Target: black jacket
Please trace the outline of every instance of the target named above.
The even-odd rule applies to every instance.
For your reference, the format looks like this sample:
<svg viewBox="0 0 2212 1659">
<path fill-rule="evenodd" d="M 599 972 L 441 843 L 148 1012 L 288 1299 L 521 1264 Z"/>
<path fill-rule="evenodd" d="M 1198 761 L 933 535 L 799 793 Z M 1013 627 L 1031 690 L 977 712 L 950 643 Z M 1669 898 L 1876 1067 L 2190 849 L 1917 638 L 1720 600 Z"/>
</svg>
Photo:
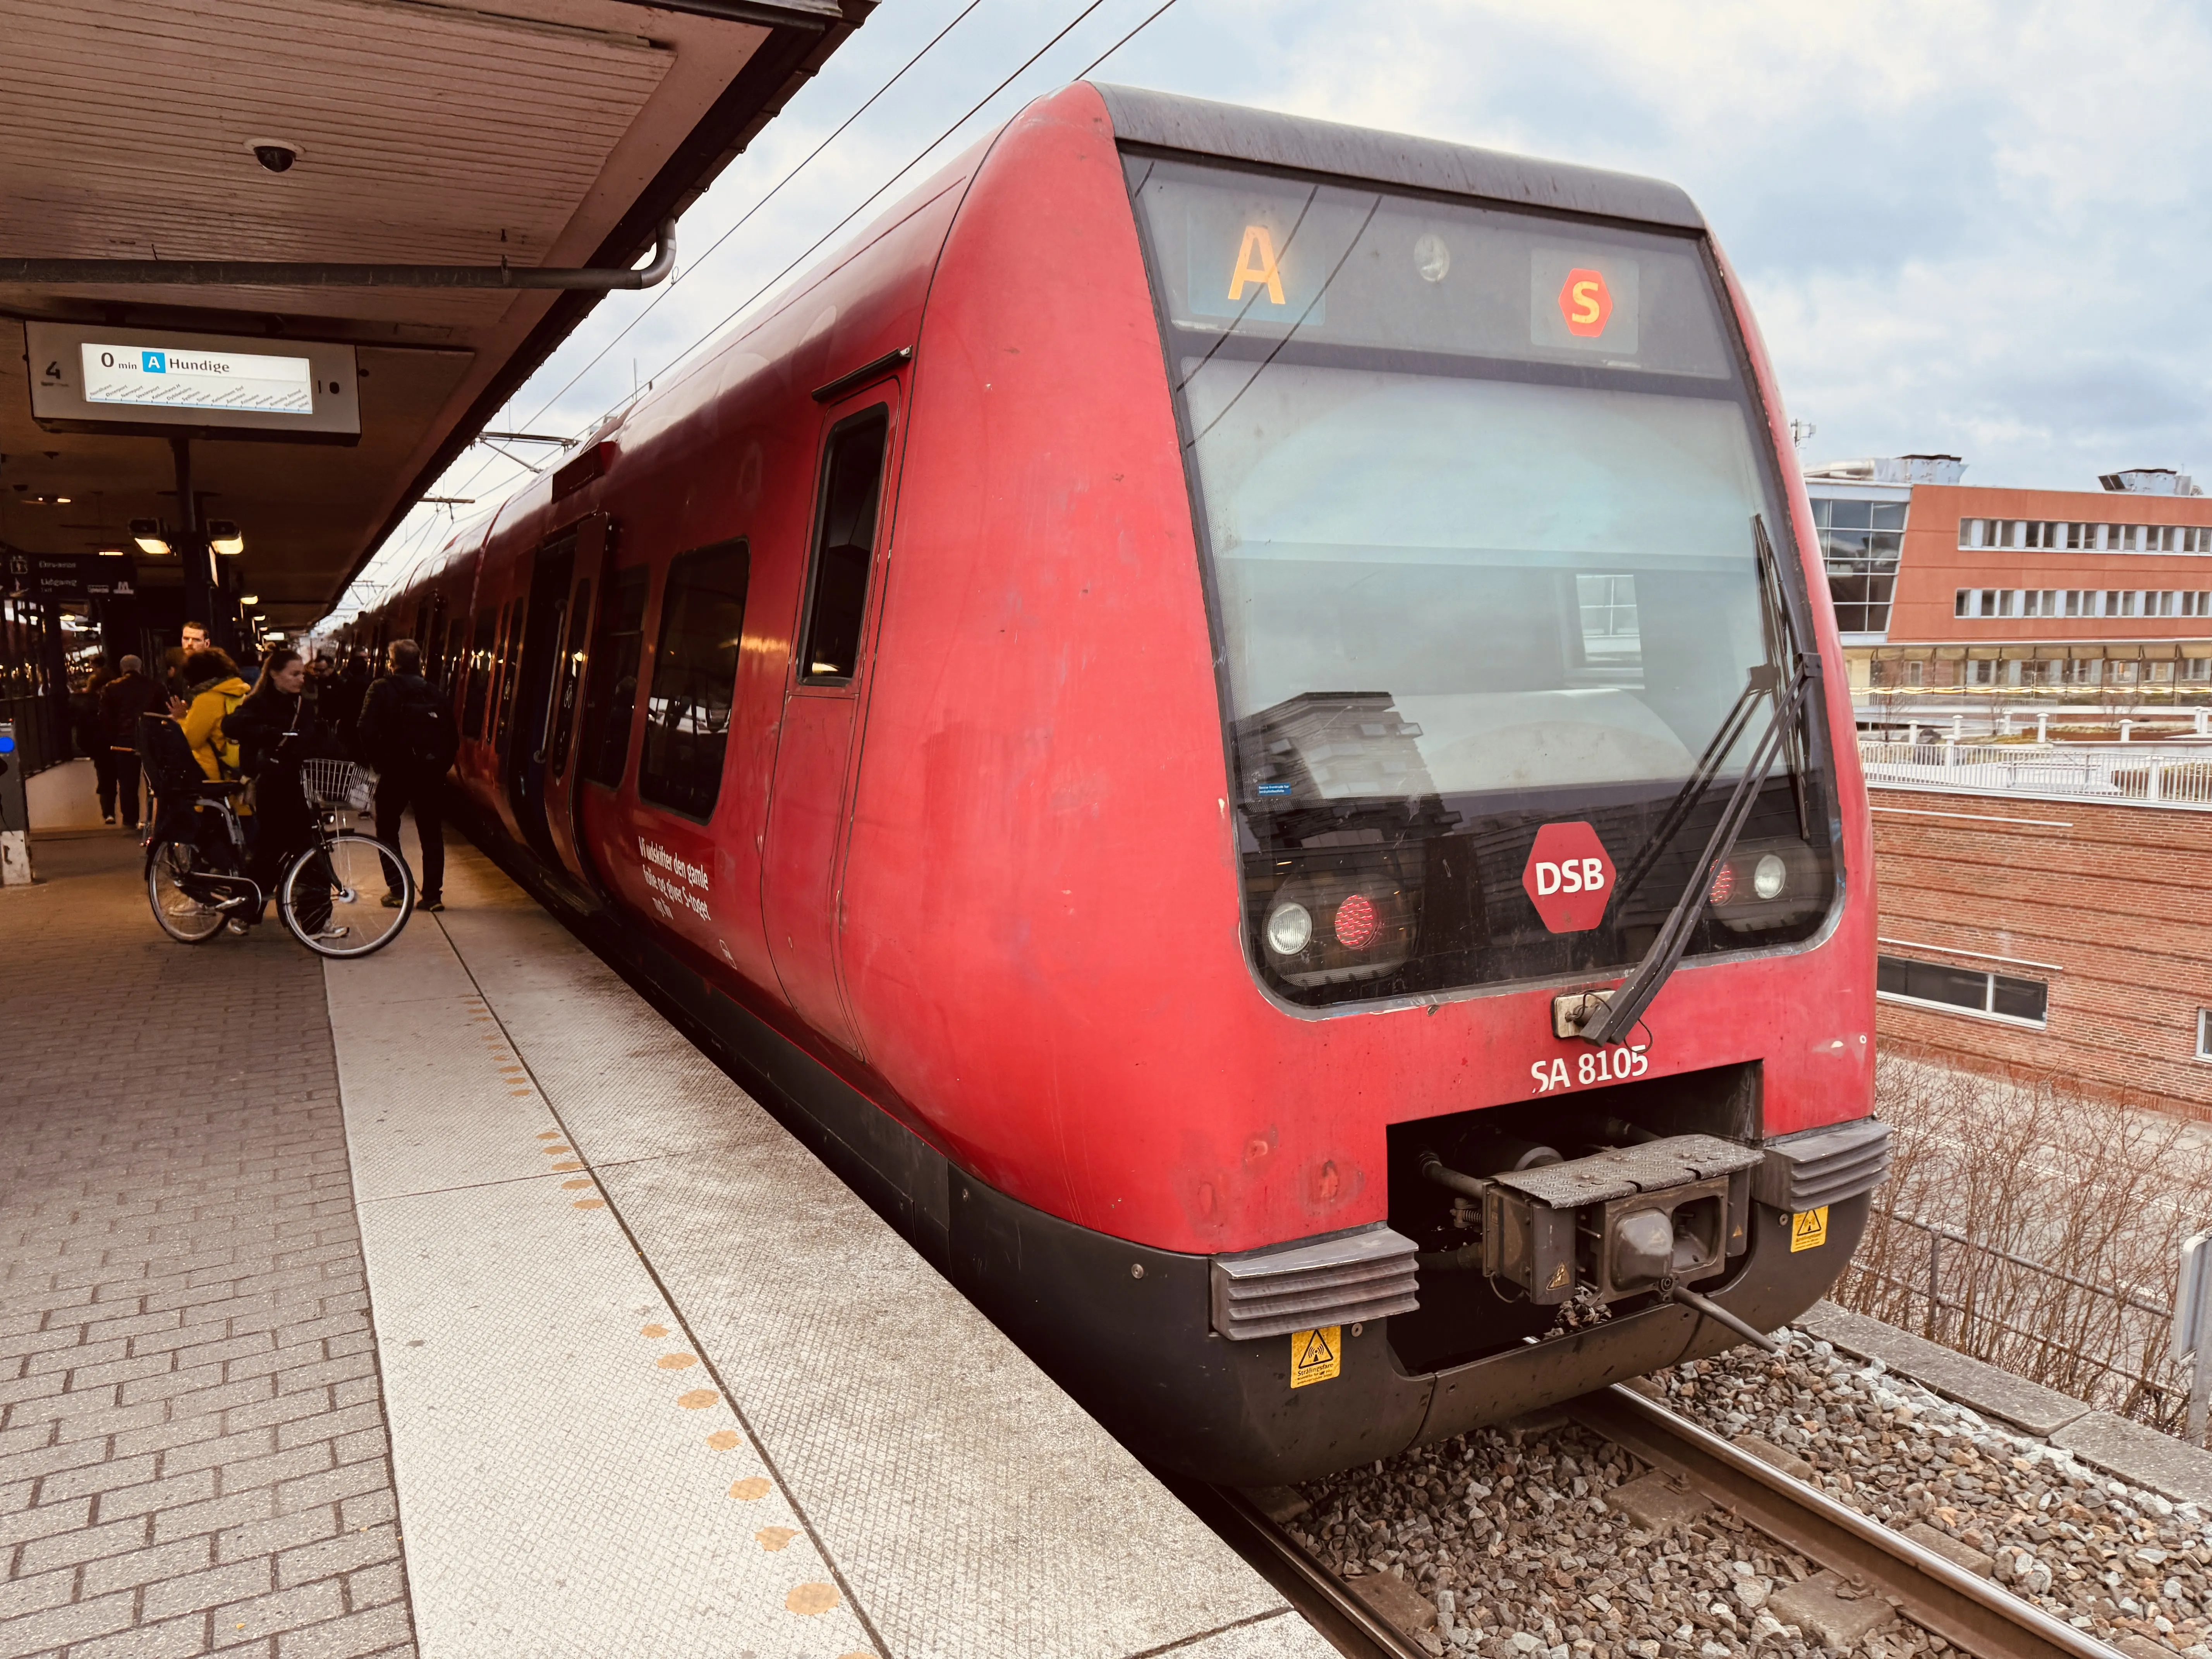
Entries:
<svg viewBox="0 0 2212 1659">
<path fill-rule="evenodd" d="M 272 690 L 258 690 L 246 696 L 224 720 L 224 736 L 239 745 L 240 769 L 246 776 L 258 778 L 276 769 L 295 769 L 312 734 L 313 721 L 300 696 L 285 695 Z M 300 735 L 288 745 L 285 738 L 295 732 Z"/>
<path fill-rule="evenodd" d="M 136 749 L 139 717 L 149 712 L 158 712 L 165 703 L 164 688 L 142 672 L 129 672 L 109 682 L 100 695 L 99 718 L 105 742 L 112 748 Z"/>
<path fill-rule="evenodd" d="M 443 694 L 422 675 L 392 673 L 377 679 L 368 689 L 358 727 L 358 751 L 369 765 L 380 773 L 397 777 L 410 777 L 422 769 L 415 758 L 410 744 L 410 717 L 416 710 L 438 708 L 444 701 Z"/>
</svg>

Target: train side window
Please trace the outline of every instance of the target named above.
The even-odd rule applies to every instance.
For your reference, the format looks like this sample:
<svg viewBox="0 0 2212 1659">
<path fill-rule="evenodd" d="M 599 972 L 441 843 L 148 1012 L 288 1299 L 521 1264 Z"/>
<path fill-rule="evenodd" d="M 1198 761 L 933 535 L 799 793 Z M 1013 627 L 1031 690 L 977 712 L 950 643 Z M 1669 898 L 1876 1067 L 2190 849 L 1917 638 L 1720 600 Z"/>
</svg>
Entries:
<svg viewBox="0 0 2212 1659">
<path fill-rule="evenodd" d="M 611 787 L 618 787 L 624 771 L 641 653 L 643 623 L 649 588 L 649 571 L 641 566 L 615 577 L 603 602 L 589 658 L 581 741 L 582 774 L 588 781 Z"/>
<path fill-rule="evenodd" d="M 590 611 L 592 582 L 586 578 L 578 582 L 574 592 L 563 654 L 557 669 L 560 678 L 553 740 L 552 774 L 557 777 L 565 772 L 569 754 L 578 690 L 585 659 L 585 631 Z"/>
<path fill-rule="evenodd" d="M 685 554 L 673 562 L 664 591 L 659 636 L 653 665 L 638 785 L 641 798 L 703 822 L 713 815 L 720 781 L 740 652 L 749 572 L 749 550 L 742 540 L 726 542 Z"/>
<path fill-rule="evenodd" d="M 483 734 L 492 660 L 496 641 L 497 611 L 489 606 L 476 617 L 474 635 L 467 665 L 467 684 L 462 723 L 467 738 L 479 740 Z"/>
<path fill-rule="evenodd" d="M 514 599 L 507 608 L 507 621 L 500 653 L 499 708 L 497 726 L 497 744 L 503 750 L 507 743 L 518 687 L 520 645 L 526 614 L 527 595 Z"/>
<path fill-rule="evenodd" d="M 888 409 L 879 404 L 834 429 L 826 446 L 816 541 L 812 590 L 800 653 L 803 684 L 848 684 L 856 672 L 879 501 L 888 423 Z"/>
<path fill-rule="evenodd" d="M 442 678 L 446 672 L 459 672 L 462 670 L 467 625 L 465 618 L 458 616 L 447 622 L 441 662 L 441 674 L 434 678 L 450 696 L 451 684 Z"/>
</svg>

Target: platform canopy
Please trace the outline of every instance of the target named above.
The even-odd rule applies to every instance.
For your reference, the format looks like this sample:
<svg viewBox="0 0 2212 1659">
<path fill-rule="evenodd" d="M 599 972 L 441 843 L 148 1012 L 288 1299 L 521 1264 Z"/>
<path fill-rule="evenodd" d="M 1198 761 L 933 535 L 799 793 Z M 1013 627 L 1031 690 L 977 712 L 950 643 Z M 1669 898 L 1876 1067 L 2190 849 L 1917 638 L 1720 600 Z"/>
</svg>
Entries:
<svg viewBox="0 0 2212 1659">
<path fill-rule="evenodd" d="M 651 253 L 664 221 L 682 212 L 868 14 L 872 0 L 471 0 L 467 5 L 392 0 L 0 0 L 0 260 L 91 258 L 472 266 L 625 267 Z M 197 517 L 234 521 L 245 551 L 218 562 L 229 589 L 255 594 L 270 628 L 301 627 L 326 614 L 383 538 L 601 296 L 592 292 L 408 287 L 262 287 L 0 283 L 0 543 L 30 555 L 132 550 L 131 520 L 179 519 L 173 442 L 131 430 L 147 406 L 103 405 L 113 422 L 53 419 L 52 386 L 82 377 L 104 343 L 185 348 L 214 340 L 266 365 L 349 362 L 353 376 L 312 381 L 325 430 L 249 441 L 184 417 Z M 141 587 L 181 580 L 157 557 L 137 556 Z M 44 376 L 47 400 L 34 415 L 33 384 Z"/>
</svg>

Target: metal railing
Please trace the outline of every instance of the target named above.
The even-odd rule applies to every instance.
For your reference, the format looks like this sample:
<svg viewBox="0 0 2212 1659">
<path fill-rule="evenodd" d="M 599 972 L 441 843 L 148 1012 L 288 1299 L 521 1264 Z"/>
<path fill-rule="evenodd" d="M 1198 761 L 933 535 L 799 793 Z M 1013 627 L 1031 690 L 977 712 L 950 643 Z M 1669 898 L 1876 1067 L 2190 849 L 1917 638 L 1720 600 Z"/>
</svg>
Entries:
<svg viewBox="0 0 2212 1659">
<path fill-rule="evenodd" d="M 1959 1230 L 1893 1210 L 1876 1209 L 1875 1222 L 1835 1292 L 1838 1304 L 1909 1329 L 1942 1346 L 1995 1364 L 2167 1432 L 2181 1433 L 2191 1395 L 2191 1375 L 2171 1352 L 2174 1308 L 2135 1289 L 2088 1279 L 1977 1239 Z M 1915 1231 L 1926 1240 L 1925 1255 L 1912 1271 L 1894 1258 L 1885 1223 Z M 2035 1324 L 2014 1317 L 2024 1308 Z"/>
<path fill-rule="evenodd" d="M 2212 758 L 2202 750 L 2163 752 L 2147 744 L 2105 746 L 1863 742 L 1858 750 L 1867 781 L 1872 785 L 2083 799 L 2212 811 Z"/>
</svg>

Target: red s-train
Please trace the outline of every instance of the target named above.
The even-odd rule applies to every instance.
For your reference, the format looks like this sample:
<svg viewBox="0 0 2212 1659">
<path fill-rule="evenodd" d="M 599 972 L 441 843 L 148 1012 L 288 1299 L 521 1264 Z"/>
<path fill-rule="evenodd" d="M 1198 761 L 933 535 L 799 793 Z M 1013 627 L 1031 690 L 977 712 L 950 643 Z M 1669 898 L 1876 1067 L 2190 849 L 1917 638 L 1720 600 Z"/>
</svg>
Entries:
<svg viewBox="0 0 2212 1659">
<path fill-rule="evenodd" d="M 1031 106 L 727 339 L 418 569 L 354 637 L 419 637 L 448 673 L 466 738 L 455 781 L 482 829 L 589 939 L 653 980 L 851 1183 L 1109 1426 L 1167 1463 L 1223 1481 L 1276 1482 L 1376 1457 L 1739 1340 L 1729 1317 L 1768 1330 L 1807 1307 L 1847 1261 L 1887 1156 L 1871 1106 L 1874 908 L 1864 799 L 1809 514 L 1769 368 L 1741 291 L 1689 199 L 1657 182 L 1125 89 L 1081 83 Z"/>
</svg>

